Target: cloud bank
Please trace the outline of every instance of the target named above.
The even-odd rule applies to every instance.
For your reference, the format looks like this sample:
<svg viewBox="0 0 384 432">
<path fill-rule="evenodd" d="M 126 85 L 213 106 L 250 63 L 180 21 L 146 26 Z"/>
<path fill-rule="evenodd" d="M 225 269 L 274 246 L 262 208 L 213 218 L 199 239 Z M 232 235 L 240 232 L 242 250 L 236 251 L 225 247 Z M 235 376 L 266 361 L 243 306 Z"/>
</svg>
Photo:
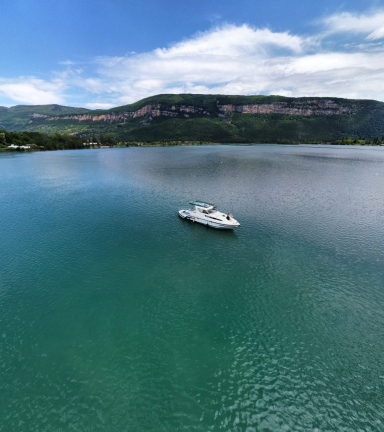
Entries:
<svg viewBox="0 0 384 432">
<path fill-rule="evenodd" d="M 14 79 L 4 79 L 0 78 L 0 95 L 8 99 L 21 104 L 59 104 L 64 102 L 64 97 L 62 93 L 66 86 L 64 81 L 57 79 L 52 79 L 51 81 L 47 81 L 34 77 L 19 77 Z"/>
<path fill-rule="evenodd" d="M 75 63 L 70 60 L 62 61 L 67 69 L 49 81 L 33 77 L 10 80 L 0 79 L 0 93 L 19 103 L 41 104 L 46 103 L 65 103 L 69 105 L 80 105 L 92 108 L 105 108 L 131 103 L 148 96 L 161 93 L 248 94 L 276 94 L 290 96 L 327 96 L 384 100 L 384 9 L 358 15 L 346 12 L 325 17 L 316 23 L 318 31 L 309 35 L 295 35 L 289 32 L 275 32 L 267 28 L 255 28 L 245 24 L 240 26 L 225 24 L 176 43 L 166 48 L 159 48 L 152 51 L 121 57 L 99 57 L 77 70 Z"/>
</svg>

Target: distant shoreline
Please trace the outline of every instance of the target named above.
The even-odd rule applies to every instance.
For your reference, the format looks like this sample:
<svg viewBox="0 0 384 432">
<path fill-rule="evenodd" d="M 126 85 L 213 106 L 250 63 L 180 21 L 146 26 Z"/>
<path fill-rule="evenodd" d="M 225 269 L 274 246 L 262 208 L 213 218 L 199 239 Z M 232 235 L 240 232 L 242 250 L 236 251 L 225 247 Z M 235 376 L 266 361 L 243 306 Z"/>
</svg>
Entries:
<svg viewBox="0 0 384 432">
<path fill-rule="evenodd" d="M 26 148 L 0 148 L 0 152 L 20 153 L 29 152 L 39 152 L 63 150 L 87 150 L 107 148 L 119 148 L 142 147 L 148 148 L 153 147 L 201 146 L 214 145 L 237 145 L 241 146 L 264 145 L 290 145 L 294 146 L 303 145 L 319 146 L 320 145 L 358 147 L 362 146 L 365 147 L 384 147 L 384 144 L 362 144 L 364 143 L 353 144 L 349 143 L 343 144 L 336 142 L 310 143 L 251 143 L 247 142 L 241 143 L 214 143 L 207 142 L 203 143 L 197 142 L 186 142 L 142 143 L 128 143 L 110 146 L 96 145 L 88 146 L 84 146 L 84 148 L 60 148 L 56 149 L 34 148 L 24 149 Z"/>
</svg>

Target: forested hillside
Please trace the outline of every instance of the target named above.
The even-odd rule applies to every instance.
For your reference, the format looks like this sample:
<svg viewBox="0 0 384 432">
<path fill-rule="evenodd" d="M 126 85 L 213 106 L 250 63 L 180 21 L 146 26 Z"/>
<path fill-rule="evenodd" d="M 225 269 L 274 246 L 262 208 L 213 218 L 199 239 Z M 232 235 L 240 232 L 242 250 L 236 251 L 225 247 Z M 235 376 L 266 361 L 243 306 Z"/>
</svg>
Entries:
<svg viewBox="0 0 384 432">
<path fill-rule="evenodd" d="M 290 98 L 279 96 L 238 96 L 182 94 L 178 95 L 159 95 L 144 99 L 133 104 L 122 106 L 107 110 L 91 110 L 54 105 L 40 106 L 18 106 L 10 108 L 0 108 L 0 129 L 19 131 L 36 131 L 52 134 L 57 132 L 78 136 L 82 138 L 105 135 L 113 136 L 118 141 L 133 142 L 167 141 L 262 142 L 290 143 L 323 142 L 345 139 L 376 139 L 381 140 L 384 135 L 384 103 L 371 100 L 355 100 L 335 98 Z"/>
</svg>

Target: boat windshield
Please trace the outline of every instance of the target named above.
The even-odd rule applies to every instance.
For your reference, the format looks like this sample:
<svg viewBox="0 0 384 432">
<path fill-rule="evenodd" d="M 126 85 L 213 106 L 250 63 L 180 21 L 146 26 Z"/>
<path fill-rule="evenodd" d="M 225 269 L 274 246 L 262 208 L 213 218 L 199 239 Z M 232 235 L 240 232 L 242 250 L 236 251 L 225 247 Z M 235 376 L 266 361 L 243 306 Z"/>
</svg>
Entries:
<svg viewBox="0 0 384 432">
<path fill-rule="evenodd" d="M 209 209 L 208 212 L 210 214 L 216 213 L 216 210 L 214 209 Z"/>
</svg>

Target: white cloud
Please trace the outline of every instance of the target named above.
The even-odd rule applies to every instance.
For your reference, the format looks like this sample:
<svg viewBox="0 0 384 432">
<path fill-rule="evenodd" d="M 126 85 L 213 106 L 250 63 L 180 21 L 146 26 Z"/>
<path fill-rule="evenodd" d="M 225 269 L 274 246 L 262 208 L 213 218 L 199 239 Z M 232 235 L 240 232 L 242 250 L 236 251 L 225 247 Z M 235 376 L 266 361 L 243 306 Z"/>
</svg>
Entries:
<svg viewBox="0 0 384 432">
<path fill-rule="evenodd" d="M 269 95 L 277 95 L 282 96 L 291 97 L 293 96 L 292 91 L 288 89 L 281 88 L 275 91 L 270 92 Z"/>
<path fill-rule="evenodd" d="M 63 102 L 62 92 L 65 86 L 63 80 L 55 79 L 51 81 L 47 81 L 33 77 L 20 77 L 16 79 L 4 79 L 0 78 L 0 94 L 16 102 L 30 104 L 59 104 Z"/>
<path fill-rule="evenodd" d="M 220 90 L 235 93 L 253 93 L 265 90 L 267 82 L 262 76 L 265 72 L 265 62 L 278 54 L 297 55 L 314 44 L 311 38 L 292 35 L 287 32 L 276 33 L 268 29 L 255 29 L 245 25 L 240 26 L 226 25 L 207 32 L 198 34 L 194 37 L 175 44 L 167 48 L 156 49 L 151 52 L 125 57 L 100 57 L 94 60 L 97 66 L 97 78 L 87 79 L 77 82 L 86 90 L 97 94 L 106 93 L 114 95 L 117 104 L 129 103 L 153 94 L 175 92 L 212 93 Z M 251 77 L 258 77 L 258 85 Z"/>
<path fill-rule="evenodd" d="M 239 27 L 226 25 L 175 44 L 169 47 L 129 57 L 101 57 L 96 59 L 98 80 L 94 90 L 99 95 L 104 92 L 116 101 L 116 105 L 130 103 L 151 95 L 161 93 L 170 93 L 267 94 L 276 94 L 296 96 L 312 96 L 319 95 L 347 97 L 384 99 L 384 79 L 382 84 L 379 77 L 384 77 L 384 54 L 382 49 L 365 49 L 364 44 L 356 45 L 343 52 L 341 47 L 325 50 L 318 44 L 319 36 L 308 37 L 292 35 L 286 32 L 280 33 L 265 29 L 254 29 L 245 25 Z M 92 89 L 86 79 L 82 84 L 88 90 Z"/>
<path fill-rule="evenodd" d="M 325 30 L 329 33 L 342 33 L 365 34 L 367 40 L 375 40 L 384 38 L 384 9 L 377 9 L 365 14 L 354 14 L 349 12 L 345 12 L 332 15 L 321 20 L 320 23 L 325 26 Z"/>
<path fill-rule="evenodd" d="M 85 108 L 94 109 L 108 109 L 113 107 L 114 105 L 111 103 L 106 103 L 92 102 L 94 103 L 89 103 L 83 104 L 84 109 Z"/>
<path fill-rule="evenodd" d="M 275 33 L 268 29 L 255 29 L 245 24 L 241 26 L 229 25 L 206 32 L 200 33 L 194 38 L 180 42 L 169 48 L 158 49 L 153 52 L 160 58 L 175 58 L 189 56 L 227 56 L 236 57 L 244 55 L 258 55 L 262 54 L 269 48 L 273 47 L 287 49 L 296 52 L 300 52 L 308 41 L 301 37 L 292 35 L 287 32 L 283 32 Z"/>
<path fill-rule="evenodd" d="M 384 26 L 382 27 L 377 29 L 371 33 L 367 36 L 367 40 L 375 40 L 384 38 Z"/>
</svg>

